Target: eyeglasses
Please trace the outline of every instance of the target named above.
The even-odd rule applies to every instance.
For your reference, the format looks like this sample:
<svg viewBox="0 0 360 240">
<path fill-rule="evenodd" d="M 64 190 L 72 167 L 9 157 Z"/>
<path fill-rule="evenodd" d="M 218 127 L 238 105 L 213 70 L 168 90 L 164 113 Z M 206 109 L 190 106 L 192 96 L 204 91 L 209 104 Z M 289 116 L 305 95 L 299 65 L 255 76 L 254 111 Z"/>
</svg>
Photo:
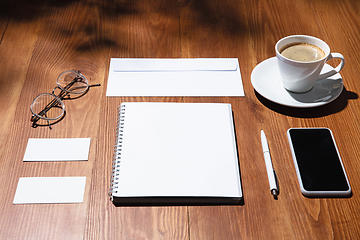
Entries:
<svg viewBox="0 0 360 240">
<path fill-rule="evenodd" d="M 62 100 L 69 99 L 75 99 L 80 97 L 88 91 L 90 87 L 96 86 L 100 86 L 100 84 L 89 85 L 88 81 L 85 76 L 78 71 L 69 70 L 61 73 L 57 79 L 57 86 L 53 89 L 52 93 L 44 93 L 37 96 L 33 101 L 30 107 L 30 109 L 33 115 L 31 116 L 32 127 L 36 128 L 38 126 L 47 126 L 51 129 L 51 124 L 57 123 L 59 121 L 65 116 L 65 106 Z M 45 120 L 46 124 L 40 124 L 38 120 Z M 56 96 L 55 91 L 60 91 Z M 72 97 L 71 94 L 77 95 L 76 97 Z"/>
</svg>

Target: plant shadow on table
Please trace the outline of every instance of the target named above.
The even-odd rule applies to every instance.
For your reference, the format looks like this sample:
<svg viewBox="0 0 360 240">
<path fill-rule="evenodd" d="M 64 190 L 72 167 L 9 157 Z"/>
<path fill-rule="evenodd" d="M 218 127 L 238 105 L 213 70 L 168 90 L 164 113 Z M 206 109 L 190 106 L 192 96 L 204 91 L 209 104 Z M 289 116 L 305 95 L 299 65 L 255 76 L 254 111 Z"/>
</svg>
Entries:
<svg viewBox="0 0 360 240">
<path fill-rule="evenodd" d="M 316 118 L 325 116 L 339 112 L 346 108 L 348 104 L 349 100 L 353 100 L 358 99 L 358 94 L 354 92 L 348 91 L 344 88 L 339 97 L 330 103 L 322 106 L 310 108 L 299 108 L 284 106 L 273 102 L 265 98 L 258 93 L 254 90 L 256 96 L 261 103 L 268 108 L 276 112 L 287 116 L 301 118 Z"/>
</svg>

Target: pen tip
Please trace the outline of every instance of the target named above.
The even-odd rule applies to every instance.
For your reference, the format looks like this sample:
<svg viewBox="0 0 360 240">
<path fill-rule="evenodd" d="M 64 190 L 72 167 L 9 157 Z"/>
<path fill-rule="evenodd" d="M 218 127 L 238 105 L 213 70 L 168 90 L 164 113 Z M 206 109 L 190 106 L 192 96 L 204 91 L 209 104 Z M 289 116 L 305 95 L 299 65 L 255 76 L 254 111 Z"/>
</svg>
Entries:
<svg viewBox="0 0 360 240">
<path fill-rule="evenodd" d="M 274 197 L 278 195 L 278 193 L 276 189 L 272 189 L 271 192 L 271 193 Z"/>
</svg>

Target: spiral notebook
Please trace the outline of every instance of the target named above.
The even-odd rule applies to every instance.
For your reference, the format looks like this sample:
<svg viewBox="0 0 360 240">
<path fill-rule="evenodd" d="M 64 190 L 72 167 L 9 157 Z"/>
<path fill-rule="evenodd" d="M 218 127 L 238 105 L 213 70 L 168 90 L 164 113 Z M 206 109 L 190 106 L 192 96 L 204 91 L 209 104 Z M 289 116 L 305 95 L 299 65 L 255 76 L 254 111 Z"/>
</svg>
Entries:
<svg viewBox="0 0 360 240">
<path fill-rule="evenodd" d="M 118 123 L 110 191 L 109 192 L 112 202 L 117 205 L 198 204 L 239 204 L 242 199 L 242 193 L 237 150 L 231 105 L 219 103 L 122 103 L 118 110 Z"/>
</svg>

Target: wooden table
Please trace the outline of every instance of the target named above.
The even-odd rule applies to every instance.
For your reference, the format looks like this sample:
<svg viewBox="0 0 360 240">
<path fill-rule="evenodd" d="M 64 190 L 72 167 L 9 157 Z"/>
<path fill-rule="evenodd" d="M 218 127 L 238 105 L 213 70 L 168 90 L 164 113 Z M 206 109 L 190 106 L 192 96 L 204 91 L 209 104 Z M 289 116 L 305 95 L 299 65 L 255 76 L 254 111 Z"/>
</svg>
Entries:
<svg viewBox="0 0 360 240">
<path fill-rule="evenodd" d="M 0 140 L 0 239 L 334 239 L 360 239 L 360 104 L 358 94 L 360 90 L 360 2 L 355 0 L 299 0 L 295 1 L 277 0 L 205 0 L 69 1 L 40 1 L 0 0 Z M 155 207 L 115 207 L 108 198 L 108 193 L 116 124 L 117 106 L 124 101 L 197 102 L 218 102 L 231 103 L 233 107 L 244 198 L 244 206 L 177 206 Z M 297 109 L 278 105 L 265 99 L 254 91 L 250 79 L 253 68 L 263 60 L 275 56 L 274 45 L 278 39 L 290 34 L 309 34 L 325 40 L 335 52 L 341 52 L 347 60 L 342 73 L 345 88 L 337 100 L 322 107 L 307 109 Z M 110 57 L 129 58 L 158 58 L 235 57 L 239 60 L 246 97 L 105 97 Z M 351 198 L 308 199 L 301 195 L 285 131 L 291 127 L 329 127 L 333 132 L 354 193 Z M 85 96 L 74 101 L 65 101 L 67 116 L 51 130 L 47 127 L 31 128 L 29 106 L 36 95 L 53 90 L 58 74 L 69 69 L 81 70 L 92 83 L 102 83 L 101 87 L 92 88 Z M 87 176 L 84 200 L 83 204 L 12 205 L 19 177 L 42 177 L 47 176 Z M 91 137 L 90 160 L 81 162 L 22 162 L 28 138 L 72 138 Z M 260 140 L 260 129 L 266 132 L 281 190 L 278 200 L 274 200 L 270 194 Z"/>
</svg>

